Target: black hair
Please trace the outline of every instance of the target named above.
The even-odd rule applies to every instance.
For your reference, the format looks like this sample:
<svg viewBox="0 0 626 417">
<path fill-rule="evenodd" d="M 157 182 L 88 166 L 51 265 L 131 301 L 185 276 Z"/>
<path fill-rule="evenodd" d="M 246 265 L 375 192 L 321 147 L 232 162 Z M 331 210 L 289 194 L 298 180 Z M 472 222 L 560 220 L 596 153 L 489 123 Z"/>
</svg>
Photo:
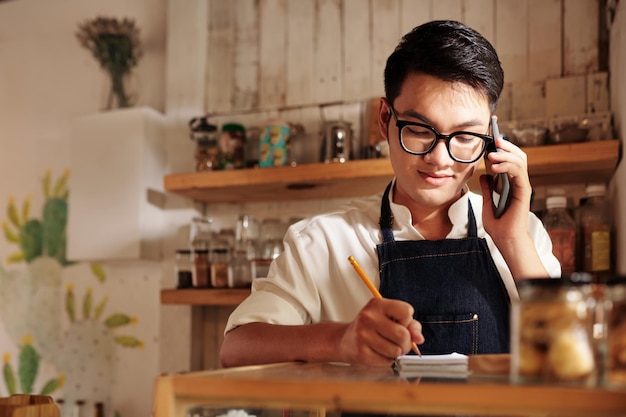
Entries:
<svg viewBox="0 0 626 417">
<path fill-rule="evenodd" d="M 386 97 L 391 104 L 399 95 L 406 78 L 409 74 L 420 73 L 433 76 L 445 81 L 465 83 L 488 97 L 492 113 L 496 106 L 502 90 L 504 81 L 504 74 L 497 54 L 493 46 L 478 32 L 459 22 L 448 20 L 438 20 L 426 23 L 416 27 L 404 36 L 392 54 L 388 57 L 384 73 L 384 84 Z"/>
</svg>

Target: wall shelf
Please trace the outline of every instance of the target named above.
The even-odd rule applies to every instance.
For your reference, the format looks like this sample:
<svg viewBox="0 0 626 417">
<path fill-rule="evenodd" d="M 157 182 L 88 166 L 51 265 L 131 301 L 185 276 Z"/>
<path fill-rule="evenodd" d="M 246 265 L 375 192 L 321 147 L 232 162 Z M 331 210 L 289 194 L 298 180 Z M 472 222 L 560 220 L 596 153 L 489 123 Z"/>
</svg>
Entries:
<svg viewBox="0 0 626 417">
<path fill-rule="evenodd" d="M 281 201 L 354 197 L 368 195 L 381 191 L 394 175 L 388 159 L 370 159 L 328 164 L 323 163 L 307 164 L 296 166 L 205 172 L 181 173 L 167 175 L 164 179 L 165 190 L 203 203 L 234 203 L 268 201 Z M 577 143 L 524 148 L 528 158 L 529 172 L 533 186 L 542 186 L 607 181 L 611 178 L 620 159 L 620 140 L 608 140 L 606 141 Z M 472 189 L 478 189 L 478 175 L 474 175 L 470 185 Z M 484 164 L 481 164 L 478 174 L 484 173 Z"/>
<path fill-rule="evenodd" d="M 166 305 L 180 305 L 205 306 L 209 305 L 214 306 L 235 306 L 241 303 L 250 293 L 250 289 L 240 288 L 242 289 L 214 289 L 209 288 L 205 289 L 161 289 L 161 304 Z"/>
<path fill-rule="evenodd" d="M 279 201 L 351 197 L 373 194 L 382 190 L 393 175 L 389 160 L 384 159 L 350 161 L 342 164 L 311 164 L 298 166 L 195 173 L 172 174 L 165 177 L 165 189 L 197 201 L 208 203 L 236 203 L 256 201 Z M 620 140 L 603 141 L 524 148 L 528 157 L 529 171 L 533 186 L 543 186 L 608 181 L 612 177 L 620 158 Z M 237 306 L 250 293 L 250 289 L 163 289 L 161 293 L 161 303 L 203 306 Z M 478 175 L 474 175 L 472 188 L 477 189 Z M 478 173 L 485 172 L 482 163 Z"/>
</svg>

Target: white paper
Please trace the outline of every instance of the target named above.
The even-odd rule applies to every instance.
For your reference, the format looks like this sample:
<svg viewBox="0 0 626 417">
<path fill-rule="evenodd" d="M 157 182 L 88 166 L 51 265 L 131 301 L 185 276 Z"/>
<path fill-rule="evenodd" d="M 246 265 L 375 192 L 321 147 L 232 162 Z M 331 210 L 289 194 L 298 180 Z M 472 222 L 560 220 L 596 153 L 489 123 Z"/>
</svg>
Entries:
<svg viewBox="0 0 626 417">
<path fill-rule="evenodd" d="M 404 374 L 409 373 L 414 376 L 451 377 L 465 377 L 468 373 L 468 356 L 462 354 L 456 353 L 440 355 L 403 355 L 396 358 L 394 363 L 394 367 L 399 373 Z"/>
</svg>

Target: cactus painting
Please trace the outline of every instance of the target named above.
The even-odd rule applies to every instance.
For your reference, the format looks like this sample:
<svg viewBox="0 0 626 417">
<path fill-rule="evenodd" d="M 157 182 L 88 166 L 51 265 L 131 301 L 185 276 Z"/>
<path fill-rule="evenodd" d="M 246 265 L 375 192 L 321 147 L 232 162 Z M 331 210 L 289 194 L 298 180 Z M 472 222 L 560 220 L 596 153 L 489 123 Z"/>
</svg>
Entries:
<svg viewBox="0 0 626 417">
<path fill-rule="evenodd" d="M 42 219 L 30 218 L 31 203 L 29 196 L 19 210 L 14 199 L 10 199 L 7 209 L 7 219 L 3 223 L 4 235 L 8 242 L 19 245 L 20 250 L 10 255 L 6 261 L 10 263 L 16 263 L 24 261 L 31 262 L 39 256 L 48 256 L 57 259 L 61 265 L 67 265 L 68 261 L 65 257 L 67 214 L 67 203 L 68 195 L 67 182 L 70 172 L 66 170 L 52 187 L 51 172 L 47 172 L 43 180 L 42 185 L 45 201 L 43 208 Z"/>
<path fill-rule="evenodd" d="M 107 402 L 111 401 L 115 349 L 141 349 L 145 344 L 130 331 L 139 319 L 121 311 L 107 312 L 110 296 L 101 293 L 107 281 L 106 269 L 100 263 L 82 264 L 68 262 L 65 251 L 68 208 L 67 203 L 68 196 L 67 181 L 70 172 L 66 171 L 55 181 L 48 171 L 43 180 L 43 193 L 45 198 L 41 218 L 32 216 L 31 198 L 26 198 L 20 206 L 12 197 L 8 203 L 3 228 L 5 239 L 19 248 L 5 260 L 11 265 L 21 264 L 26 267 L 6 271 L 0 264 L 0 315 L 4 329 L 17 347 L 18 353 L 12 356 L 7 349 L 3 353 L 3 386 L 7 395 L 15 393 L 61 394 L 70 407 L 76 399 L 90 399 Z M 84 271 L 79 279 L 83 289 L 72 281 L 63 282 L 64 271 L 68 269 Z M 40 375 L 44 362 L 53 377 Z M 0 383 L 0 396 L 3 391 Z"/>
</svg>

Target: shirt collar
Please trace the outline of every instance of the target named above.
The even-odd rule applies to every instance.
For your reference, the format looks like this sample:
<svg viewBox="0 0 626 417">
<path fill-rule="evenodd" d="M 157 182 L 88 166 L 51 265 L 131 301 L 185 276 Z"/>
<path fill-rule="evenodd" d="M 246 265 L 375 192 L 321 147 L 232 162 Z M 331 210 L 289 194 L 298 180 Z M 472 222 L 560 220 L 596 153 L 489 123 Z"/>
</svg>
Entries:
<svg viewBox="0 0 626 417">
<path fill-rule="evenodd" d="M 463 195 L 449 207 L 448 215 L 453 225 L 451 232 L 446 237 L 453 238 L 466 237 L 468 228 L 468 204 L 471 192 L 465 189 Z M 412 226 L 412 218 L 409 210 L 405 205 L 396 204 L 393 200 L 395 184 L 395 177 L 392 186 L 389 195 L 391 209 L 394 220 L 392 228 L 395 232 L 400 232 L 401 235 L 406 235 L 406 238 L 415 237 L 423 238 L 419 232 Z M 476 211 L 475 204 L 473 204 L 475 214 L 478 215 Z"/>
</svg>

